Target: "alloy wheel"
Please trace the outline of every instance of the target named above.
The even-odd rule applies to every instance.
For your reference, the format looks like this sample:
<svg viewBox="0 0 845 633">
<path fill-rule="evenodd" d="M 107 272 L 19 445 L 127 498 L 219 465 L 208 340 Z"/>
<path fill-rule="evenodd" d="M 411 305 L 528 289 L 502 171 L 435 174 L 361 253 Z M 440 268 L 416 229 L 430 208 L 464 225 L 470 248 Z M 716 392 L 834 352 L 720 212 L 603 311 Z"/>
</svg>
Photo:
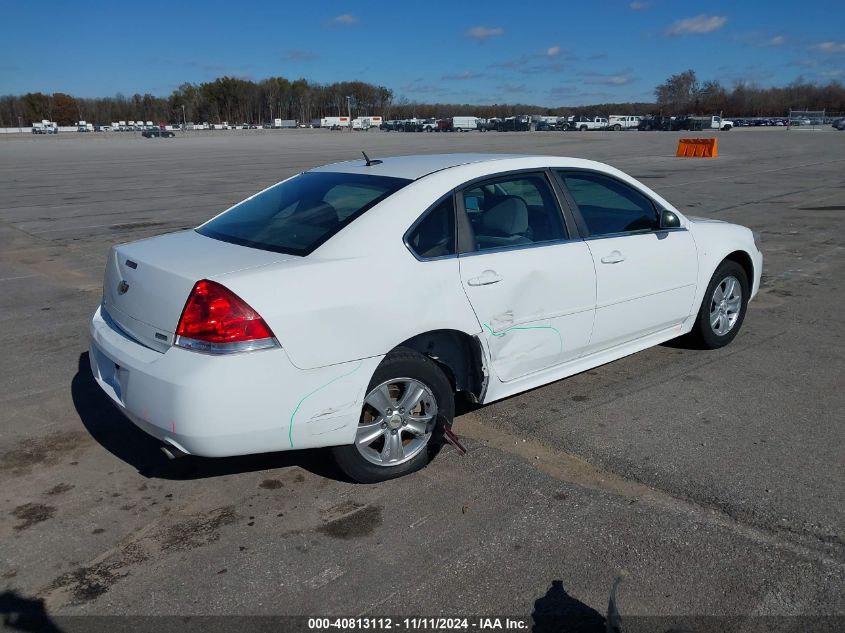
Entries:
<svg viewBox="0 0 845 633">
<path fill-rule="evenodd" d="M 373 389 L 367 394 L 356 434 L 355 445 L 360 454 L 369 462 L 379 466 L 392 467 L 409 461 L 426 448 L 435 426 L 438 410 L 436 400 L 431 389 L 420 381 L 410 378 L 395 378 L 384 382 Z"/>
<path fill-rule="evenodd" d="M 738 279 L 732 275 L 724 278 L 716 285 L 711 298 L 709 314 L 711 330 L 718 336 L 723 336 L 732 330 L 738 320 L 742 306 L 742 287 Z"/>
</svg>

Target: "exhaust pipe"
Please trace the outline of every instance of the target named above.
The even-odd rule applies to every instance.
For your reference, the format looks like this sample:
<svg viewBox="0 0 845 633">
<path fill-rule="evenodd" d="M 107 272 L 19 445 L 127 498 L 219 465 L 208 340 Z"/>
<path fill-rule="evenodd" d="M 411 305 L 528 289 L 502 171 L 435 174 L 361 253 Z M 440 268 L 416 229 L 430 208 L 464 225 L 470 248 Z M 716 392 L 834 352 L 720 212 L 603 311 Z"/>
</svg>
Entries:
<svg viewBox="0 0 845 633">
<path fill-rule="evenodd" d="M 188 455 L 189 454 L 176 447 L 172 445 L 161 445 L 161 450 L 164 454 L 169 460 L 174 460 Z"/>
</svg>

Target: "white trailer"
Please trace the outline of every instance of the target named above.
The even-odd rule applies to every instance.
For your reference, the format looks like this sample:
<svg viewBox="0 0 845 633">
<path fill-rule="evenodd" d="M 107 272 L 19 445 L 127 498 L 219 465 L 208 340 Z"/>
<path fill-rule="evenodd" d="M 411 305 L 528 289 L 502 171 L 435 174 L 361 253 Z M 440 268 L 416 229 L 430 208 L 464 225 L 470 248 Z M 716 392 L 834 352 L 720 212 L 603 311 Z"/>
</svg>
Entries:
<svg viewBox="0 0 845 633">
<path fill-rule="evenodd" d="M 350 123 L 349 117 L 345 116 L 340 116 L 336 117 L 326 117 L 322 118 L 320 123 L 321 127 L 325 128 L 334 129 L 346 127 L 349 127 Z"/>
<path fill-rule="evenodd" d="M 297 120 L 288 120 L 276 118 L 273 125 L 274 128 L 297 128 Z"/>
</svg>

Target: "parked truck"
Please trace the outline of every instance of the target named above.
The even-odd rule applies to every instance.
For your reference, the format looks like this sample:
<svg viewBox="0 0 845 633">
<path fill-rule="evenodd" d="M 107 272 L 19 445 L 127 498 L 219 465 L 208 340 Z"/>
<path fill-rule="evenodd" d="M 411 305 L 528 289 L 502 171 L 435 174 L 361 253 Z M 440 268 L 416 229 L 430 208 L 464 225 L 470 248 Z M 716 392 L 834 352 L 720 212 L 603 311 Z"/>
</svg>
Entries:
<svg viewBox="0 0 845 633">
<path fill-rule="evenodd" d="M 577 131 L 600 130 L 608 129 L 608 119 L 603 117 L 594 117 L 592 119 L 582 115 L 583 116 L 573 117 L 566 122 L 564 129 Z"/>
<path fill-rule="evenodd" d="M 426 132 L 431 132 L 440 131 L 438 127 L 439 120 L 431 118 L 424 120 L 421 127 L 421 131 Z"/>
<path fill-rule="evenodd" d="M 616 131 L 628 129 L 638 129 L 642 117 L 635 115 L 610 115 L 608 119 L 607 128 Z"/>
<path fill-rule="evenodd" d="M 54 122 L 47 120 L 43 120 L 40 122 L 34 122 L 32 126 L 32 134 L 58 134 L 58 125 Z"/>
<path fill-rule="evenodd" d="M 497 122 L 496 130 L 500 132 L 513 131 L 529 131 L 531 128 L 531 115 L 514 115 L 516 116 L 507 117 Z"/>
<path fill-rule="evenodd" d="M 691 115 L 684 118 L 681 123 L 681 129 L 693 131 L 709 130 L 710 129 L 727 131 L 734 127 L 734 122 L 729 120 L 724 120 L 720 115 L 700 116 Z"/>
</svg>

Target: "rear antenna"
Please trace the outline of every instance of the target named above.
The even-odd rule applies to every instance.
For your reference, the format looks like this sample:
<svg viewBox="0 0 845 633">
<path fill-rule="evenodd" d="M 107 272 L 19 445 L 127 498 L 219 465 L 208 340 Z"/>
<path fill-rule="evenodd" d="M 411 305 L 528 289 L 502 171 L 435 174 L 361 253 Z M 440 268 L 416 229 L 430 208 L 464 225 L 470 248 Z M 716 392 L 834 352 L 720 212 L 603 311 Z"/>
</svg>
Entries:
<svg viewBox="0 0 845 633">
<path fill-rule="evenodd" d="M 362 150 L 362 153 L 364 157 L 366 162 L 366 166 L 371 166 L 379 164 L 380 164 L 384 161 L 378 159 L 372 160 L 370 159 L 366 153 Z"/>
</svg>

